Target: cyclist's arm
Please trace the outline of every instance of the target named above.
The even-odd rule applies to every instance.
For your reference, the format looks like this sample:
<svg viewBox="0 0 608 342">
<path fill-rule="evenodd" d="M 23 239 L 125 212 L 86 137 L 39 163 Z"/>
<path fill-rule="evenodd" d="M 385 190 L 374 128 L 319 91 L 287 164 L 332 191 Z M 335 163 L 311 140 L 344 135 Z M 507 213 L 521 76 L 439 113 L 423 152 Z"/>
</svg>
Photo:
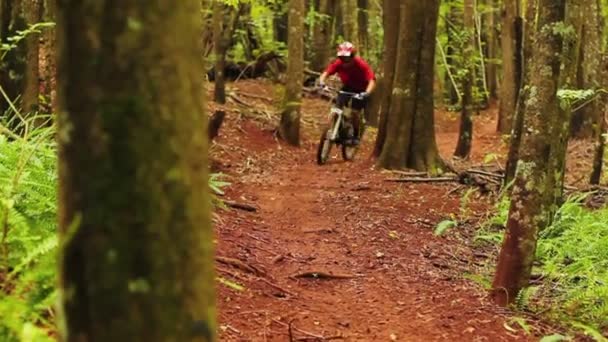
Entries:
<svg viewBox="0 0 608 342">
<path fill-rule="evenodd" d="M 327 77 L 329 76 L 327 72 L 325 72 L 327 71 L 323 72 L 319 78 L 319 83 L 321 84 L 325 84 L 326 82 Z"/>
<path fill-rule="evenodd" d="M 367 94 L 371 94 L 374 90 L 376 86 L 376 81 L 375 79 L 371 79 L 368 84 L 366 91 Z"/>
</svg>

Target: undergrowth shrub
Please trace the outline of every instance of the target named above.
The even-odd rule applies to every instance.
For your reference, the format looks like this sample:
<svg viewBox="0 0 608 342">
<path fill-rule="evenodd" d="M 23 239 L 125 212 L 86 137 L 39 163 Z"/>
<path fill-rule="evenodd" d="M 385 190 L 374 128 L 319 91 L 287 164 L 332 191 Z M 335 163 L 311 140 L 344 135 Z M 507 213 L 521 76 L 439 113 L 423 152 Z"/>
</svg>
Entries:
<svg viewBox="0 0 608 342">
<path fill-rule="evenodd" d="M 17 130 L 25 135 L 12 134 L 0 117 L 0 341 L 5 342 L 19 341 L 30 342 L 54 341 L 55 327 L 54 305 L 57 299 L 56 289 L 58 240 L 57 235 L 57 162 L 54 126 L 30 130 L 28 125 L 18 125 Z M 209 181 L 213 202 L 216 207 L 223 205 L 218 196 L 223 194 L 222 188 L 228 185 L 219 174 L 212 174 Z M 28 123 L 41 119 L 40 115 Z"/>
<path fill-rule="evenodd" d="M 601 333 L 608 334 L 608 208 L 593 210 L 586 208 L 583 203 L 586 195 L 578 195 L 569 197 L 557 212 L 551 225 L 540 233 L 533 272 L 540 280 L 521 292 L 516 304 L 522 309 L 545 313 L 552 319 L 569 324 L 575 328 L 583 330 L 598 340 L 602 340 Z M 508 213 L 508 199 L 504 199 L 499 202 L 496 215 L 485 224 L 476 237 L 478 241 L 489 242 L 498 248 L 502 241 L 503 232 L 495 229 L 497 225 L 505 226 Z"/>
</svg>

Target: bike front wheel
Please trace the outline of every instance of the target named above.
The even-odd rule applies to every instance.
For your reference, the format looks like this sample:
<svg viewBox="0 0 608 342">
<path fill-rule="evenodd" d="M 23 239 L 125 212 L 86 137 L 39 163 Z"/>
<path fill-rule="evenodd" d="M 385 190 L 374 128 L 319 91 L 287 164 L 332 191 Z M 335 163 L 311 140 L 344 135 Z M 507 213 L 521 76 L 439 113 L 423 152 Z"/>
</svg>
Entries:
<svg viewBox="0 0 608 342">
<path fill-rule="evenodd" d="M 322 134 L 320 140 L 318 147 L 317 154 L 317 164 L 320 165 L 324 165 L 327 161 L 329 158 L 331 150 L 333 144 L 329 138 L 329 129 L 325 129 Z"/>
</svg>

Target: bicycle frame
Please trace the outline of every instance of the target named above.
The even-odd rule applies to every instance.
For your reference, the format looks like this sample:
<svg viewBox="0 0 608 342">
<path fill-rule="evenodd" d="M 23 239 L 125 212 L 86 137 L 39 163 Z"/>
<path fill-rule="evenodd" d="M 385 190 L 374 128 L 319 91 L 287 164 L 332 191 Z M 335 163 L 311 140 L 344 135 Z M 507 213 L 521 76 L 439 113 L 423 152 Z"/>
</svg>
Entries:
<svg viewBox="0 0 608 342">
<path fill-rule="evenodd" d="M 333 126 L 329 132 L 330 136 L 328 137 L 330 141 L 334 142 L 337 141 L 340 133 L 340 128 L 344 119 L 344 109 L 339 108 L 332 104 L 330 115 L 335 116 L 335 121 Z M 350 96 L 347 107 L 350 108 L 353 97 L 358 94 L 356 93 L 341 91 L 338 91 L 338 95 L 345 95 Z"/>
</svg>

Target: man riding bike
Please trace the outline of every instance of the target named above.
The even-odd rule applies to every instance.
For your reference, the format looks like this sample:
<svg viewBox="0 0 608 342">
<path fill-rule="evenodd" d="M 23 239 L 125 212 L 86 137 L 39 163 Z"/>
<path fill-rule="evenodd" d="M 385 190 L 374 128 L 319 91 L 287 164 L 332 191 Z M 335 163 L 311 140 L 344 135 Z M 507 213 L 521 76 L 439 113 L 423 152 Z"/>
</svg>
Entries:
<svg viewBox="0 0 608 342">
<path fill-rule="evenodd" d="M 337 73 L 343 84 L 342 92 L 357 93 L 357 95 L 352 97 L 352 123 L 354 130 L 354 137 L 352 137 L 352 145 L 359 145 L 360 127 L 360 119 L 361 111 L 365 109 L 369 95 L 372 93 L 376 85 L 376 78 L 374 72 L 367 62 L 360 57 L 356 55 L 356 49 L 352 43 L 348 42 L 343 42 L 338 46 L 337 53 L 337 59 L 330 64 L 320 77 L 319 81 L 319 85 L 324 88 L 327 77 Z M 335 104 L 342 109 L 348 102 L 351 96 L 344 94 L 339 94 Z"/>
</svg>

